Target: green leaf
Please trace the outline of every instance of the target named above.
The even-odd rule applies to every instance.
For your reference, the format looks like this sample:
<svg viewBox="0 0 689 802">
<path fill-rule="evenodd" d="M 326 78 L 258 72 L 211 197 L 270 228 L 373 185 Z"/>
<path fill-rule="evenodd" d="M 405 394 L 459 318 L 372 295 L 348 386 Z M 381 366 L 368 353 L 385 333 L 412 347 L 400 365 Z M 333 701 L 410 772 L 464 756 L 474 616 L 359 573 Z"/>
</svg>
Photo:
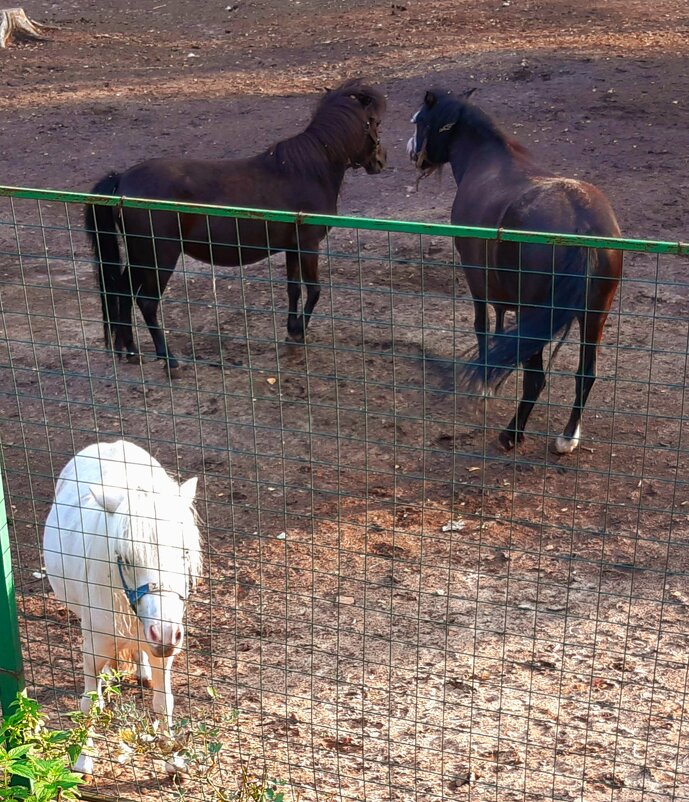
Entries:
<svg viewBox="0 0 689 802">
<path fill-rule="evenodd" d="M 75 743 L 77 744 L 70 744 L 66 749 L 70 764 L 74 764 L 81 753 L 83 744 L 81 743 Z"/>
<path fill-rule="evenodd" d="M 25 756 L 32 748 L 32 744 L 24 744 L 12 748 L 7 752 L 7 756 L 11 759 L 14 759 Z"/>
<path fill-rule="evenodd" d="M 17 800 L 26 799 L 31 792 L 31 788 L 20 786 L 12 786 L 5 788 L 0 788 L 0 799 Z"/>
<path fill-rule="evenodd" d="M 36 780 L 37 775 L 34 767 L 27 763 L 21 763 L 17 762 L 12 765 L 10 769 L 11 774 L 18 776 L 24 777 L 31 780 Z"/>
</svg>

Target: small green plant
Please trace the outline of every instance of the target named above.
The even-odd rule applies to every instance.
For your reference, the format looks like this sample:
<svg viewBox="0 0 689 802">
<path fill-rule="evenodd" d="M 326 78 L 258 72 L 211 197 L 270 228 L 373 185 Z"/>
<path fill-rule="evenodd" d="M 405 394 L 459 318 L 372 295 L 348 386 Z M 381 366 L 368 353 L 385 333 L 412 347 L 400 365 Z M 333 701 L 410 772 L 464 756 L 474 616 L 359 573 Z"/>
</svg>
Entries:
<svg viewBox="0 0 689 802">
<path fill-rule="evenodd" d="M 20 693 L 12 706 L 14 710 L 0 725 L 0 800 L 11 802 L 22 800 L 29 802 L 51 802 L 56 799 L 65 802 L 78 799 L 78 787 L 83 781 L 82 776 L 72 771 L 70 767 L 85 744 L 89 732 L 80 724 L 68 730 L 51 730 L 46 727 L 47 717 L 41 711 L 38 702 Z"/>
<path fill-rule="evenodd" d="M 223 732 L 237 723 L 238 716 L 236 711 L 217 704 L 209 720 L 197 720 L 182 718 L 175 722 L 174 733 L 167 732 L 151 714 L 131 699 L 122 696 L 120 684 L 124 676 L 114 671 L 102 676 L 102 692 L 105 703 L 101 711 L 95 703 L 87 717 L 77 713 L 75 718 L 81 726 L 90 728 L 95 734 L 106 735 L 110 744 L 115 746 L 116 759 L 124 764 L 138 757 L 165 761 L 169 765 L 181 767 L 176 782 L 177 793 L 183 800 L 187 795 L 181 777 L 202 782 L 214 802 L 287 802 L 284 782 L 270 778 L 265 770 L 258 776 L 252 775 L 246 766 L 242 766 L 239 777 L 233 772 L 222 766 Z M 206 691 L 214 703 L 221 699 L 215 688 L 209 686 Z"/>
<path fill-rule="evenodd" d="M 286 783 L 268 778 L 265 769 L 261 777 L 252 777 L 247 768 L 243 765 L 240 780 L 239 789 L 232 795 L 225 798 L 234 802 L 285 802 L 285 791 L 281 789 Z"/>
<path fill-rule="evenodd" d="M 137 755 L 184 766 L 184 773 L 206 785 L 214 802 L 287 802 L 285 783 L 269 777 L 265 767 L 260 775 L 252 774 L 246 765 L 242 765 L 238 779 L 233 772 L 223 771 L 220 760 L 223 747 L 222 729 L 237 723 L 237 711 L 221 708 L 214 713 L 211 721 L 193 721 L 187 718 L 178 721 L 173 734 L 163 731 L 158 722 L 133 701 L 123 698 L 120 685 L 124 675 L 110 671 L 102 677 L 102 698 L 93 693 L 90 711 L 85 714 L 79 711 L 69 714 L 73 727 L 65 730 L 51 730 L 46 726 L 47 718 L 37 701 L 20 693 L 12 706 L 14 711 L 0 724 L 0 802 L 73 802 L 79 799 L 78 787 L 84 782 L 82 775 L 72 771 L 70 767 L 85 747 L 89 735 L 115 734 L 118 748 L 117 759 L 124 764 Z M 209 686 L 208 693 L 214 702 L 220 699 L 217 691 Z M 177 788 L 180 798 L 187 797 L 183 787 L 179 782 Z"/>
</svg>

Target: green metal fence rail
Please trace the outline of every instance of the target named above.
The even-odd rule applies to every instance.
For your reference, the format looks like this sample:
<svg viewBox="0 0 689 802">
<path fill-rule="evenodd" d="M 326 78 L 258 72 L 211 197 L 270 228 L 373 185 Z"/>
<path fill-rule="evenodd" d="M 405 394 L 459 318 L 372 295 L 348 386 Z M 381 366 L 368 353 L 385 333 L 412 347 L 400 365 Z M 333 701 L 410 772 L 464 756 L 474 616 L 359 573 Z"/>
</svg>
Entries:
<svg viewBox="0 0 689 802">
<path fill-rule="evenodd" d="M 610 238 L 475 227 L 358 217 L 306 213 L 274 210 L 194 204 L 119 196 L 106 196 L 72 192 L 0 186 L 0 196 L 50 202 L 51 201 L 73 204 L 89 204 L 163 211 L 181 214 L 194 214 L 342 228 L 447 237 L 469 237 L 479 239 L 548 245 L 577 246 L 591 248 L 610 248 L 618 250 L 658 254 L 689 255 L 689 242 L 677 242 L 624 238 Z"/>
<path fill-rule="evenodd" d="M 42 531 L 60 471 L 76 452 L 97 440 L 128 439 L 148 449 L 177 480 L 199 477 L 197 502 L 205 554 L 204 580 L 187 600 L 185 650 L 174 662 L 175 710 L 222 742 L 223 784 L 229 794 L 245 771 L 285 780 L 285 802 L 397 802 L 410 799 L 519 802 L 689 799 L 689 686 L 687 609 L 689 605 L 689 243 L 471 228 L 427 223 L 200 205 L 0 186 L 0 452 L 9 520 L 0 530 L 3 586 L 0 590 L 0 676 L 4 704 L 22 684 L 22 658 L 28 686 L 55 723 L 76 706 L 83 689 L 79 624 L 50 591 L 42 559 Z M 575 336 L 551 347 L 550 377 L 519 448 L 506 453 L 496 441 L 521 394 L 519 370 L 492 400 L 470 398 L 456 383 L 456 368 L 476 351 L 472 299 L 464 286 L 454 237 L 544 246 L 623 250 L 624 271 L 600 347 L 597 382 L 587 404 L 579 450 L 566 456 L 552 452 L 552 441 L 571 411 L 579 342 Z M 161 305 L 162 322 L 184 367 L 173 379 L 156 357 L 137 310 L 134 324 L 143 355 L 141 362 L 119 360 L 104 343 L 102 312 L 92 253 L 84 234 L 84 204 L 328 227 L 319 251 L 323 290 L 303 347 L 285 343 L 286 279 L 283 256 L 271 254 L 259 263 L 219 268 L 182 256 Z M 151 696 L 133 683 L 122 687 L 126 710 L 141 717 L 97 740 L 96 793 L 134 800 L 173 799 L 161 766 L 136 750 L 127 760 L 120 743 L 142 724 Z M 192 770 L 182 790 L 187 800 L 209 799 L 209 787 Z"/>
</svg>

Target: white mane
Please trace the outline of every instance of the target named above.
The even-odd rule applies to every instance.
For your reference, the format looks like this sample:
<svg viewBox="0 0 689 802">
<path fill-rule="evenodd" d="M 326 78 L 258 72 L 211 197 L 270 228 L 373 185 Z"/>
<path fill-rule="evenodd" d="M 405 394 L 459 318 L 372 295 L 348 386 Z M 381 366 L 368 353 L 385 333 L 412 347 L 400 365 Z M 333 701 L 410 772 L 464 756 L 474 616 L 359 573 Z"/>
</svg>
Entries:
<svg viewBox="0 0 689 802">
<path fill-rule="evenodd" d="M 202 570 L 202 554 L 196 513 L 188 499 L 181 495 L 177 484 L 171 481 L 169 488 L 158 488 L 154 491 L 137 488 L 127 490 L 113 518 L 114 525 L 109 533 L 110 561 L 117 562 L 117 555 L 136 568 L 148 568 L 161 572 L 161 581 L 165 584 L 171 584 L 165 578 L 166 573 L 178 577 L 183 573 L 189 584 L 185 591 L 195 587 Z"/>
</svg>

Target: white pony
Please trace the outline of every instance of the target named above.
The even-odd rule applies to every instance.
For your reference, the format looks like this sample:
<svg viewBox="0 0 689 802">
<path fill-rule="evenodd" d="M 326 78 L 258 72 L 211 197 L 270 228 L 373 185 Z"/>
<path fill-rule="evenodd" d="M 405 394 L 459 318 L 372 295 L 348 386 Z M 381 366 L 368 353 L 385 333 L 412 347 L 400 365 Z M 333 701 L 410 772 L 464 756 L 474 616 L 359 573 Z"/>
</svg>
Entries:
<svg viewBox="0 0 689 802">
<path fill-rule="evenodd" d="M 131 661 L 133 655 L 138 656 L 138 677 L 153 688 L 153 709 L 171 729 L 174 700 L 171 683 L 171 666 L 184 641 L 183 615 L 190 589 L 194 587 L 202 566 L 200 536 L 193 507 L 197 483 L 196 477 L 179 485 L 147 451 L 122 439 L 114 443 L 97 443 L 82 450 L 64 467 L 57 482 L 54 502 L 47 518 L 44 536 L 44 563 L 54 594 L 80 618 L 83 637 L 84 692 L 81 703 L 82 712 L 89 712 L 93 691 L 103 706 L 100 675 L 120 659 Z M 79 756 L 74 769 L 92 775 L 93 759 L 86 750 Z M 181 762 L 167 764 L 170 772 L 184 767 Z"/>
</svg>

